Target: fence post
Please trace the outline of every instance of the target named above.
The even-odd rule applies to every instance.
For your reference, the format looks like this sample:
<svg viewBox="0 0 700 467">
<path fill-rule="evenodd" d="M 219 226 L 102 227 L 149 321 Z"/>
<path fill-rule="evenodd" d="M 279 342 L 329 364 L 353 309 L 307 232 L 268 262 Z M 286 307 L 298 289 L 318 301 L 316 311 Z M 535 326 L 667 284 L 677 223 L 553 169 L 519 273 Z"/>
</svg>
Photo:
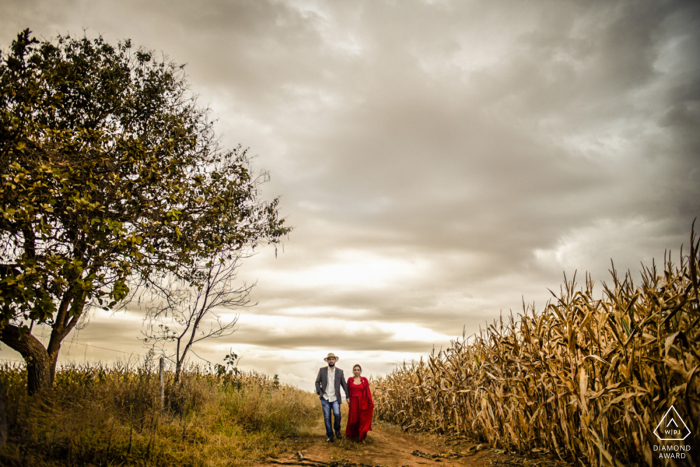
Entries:
<svg viewBox="0 0 700 467">
<path fill-rule="evenodd" d="M 161 412 L 164 408 L 164 364 L 165 364 L 163 355 L 160 357 L 159 366 L 160 388 Z"/>
</svg>

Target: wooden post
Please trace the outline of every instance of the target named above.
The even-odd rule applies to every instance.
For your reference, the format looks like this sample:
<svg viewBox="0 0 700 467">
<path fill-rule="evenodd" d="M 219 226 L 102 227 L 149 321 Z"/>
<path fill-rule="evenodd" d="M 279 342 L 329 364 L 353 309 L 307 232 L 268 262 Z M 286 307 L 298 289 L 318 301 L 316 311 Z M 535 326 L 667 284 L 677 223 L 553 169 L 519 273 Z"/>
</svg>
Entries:
<svg viewBox="0 0 700 467">
<path fill-rule="evenodd" d="M 164 364 L 165 364 L 163 355 L 160 357 L 159 366 L 160 388 L 161 410 L 161 412 L 164 408 Z"/>
</svg>

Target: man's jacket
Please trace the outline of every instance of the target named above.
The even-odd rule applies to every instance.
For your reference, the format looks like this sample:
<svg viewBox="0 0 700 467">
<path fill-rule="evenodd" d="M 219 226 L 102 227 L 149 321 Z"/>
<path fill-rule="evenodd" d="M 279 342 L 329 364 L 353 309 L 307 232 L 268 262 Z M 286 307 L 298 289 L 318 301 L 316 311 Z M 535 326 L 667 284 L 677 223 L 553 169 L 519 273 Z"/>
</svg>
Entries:
<svg viewBox="0 0 700 467">
<path fill-rule="evenodd" d="M 340 391 L 341 385 L 345 393 L 346 399 L 349 399 L 349 392 L 343 371 L 339 368 L 335 368 L 335 388 L 336 400 L 341 404 L 342 400 Z M 325 393 L 328 382 L 328 366 L 320 368 L 315 384 L 317 394 L 322 398 Z"/>
</svg>

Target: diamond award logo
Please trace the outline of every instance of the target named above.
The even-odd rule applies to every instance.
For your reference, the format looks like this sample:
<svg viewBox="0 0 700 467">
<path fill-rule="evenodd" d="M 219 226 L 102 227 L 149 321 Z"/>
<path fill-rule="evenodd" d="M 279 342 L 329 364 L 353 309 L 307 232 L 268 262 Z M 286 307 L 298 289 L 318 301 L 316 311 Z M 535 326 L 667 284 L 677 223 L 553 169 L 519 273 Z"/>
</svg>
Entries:
<svg viewBox="0 0 700 467">
<path fill-rule="evenodd" d="M 691 432 L 678 413 L 672 405 L 670 408 L 662 418 L 654 431 L 654 433 L 660 441 L 679 441 L 683 440 L 689 436 Z"/>
</svg>

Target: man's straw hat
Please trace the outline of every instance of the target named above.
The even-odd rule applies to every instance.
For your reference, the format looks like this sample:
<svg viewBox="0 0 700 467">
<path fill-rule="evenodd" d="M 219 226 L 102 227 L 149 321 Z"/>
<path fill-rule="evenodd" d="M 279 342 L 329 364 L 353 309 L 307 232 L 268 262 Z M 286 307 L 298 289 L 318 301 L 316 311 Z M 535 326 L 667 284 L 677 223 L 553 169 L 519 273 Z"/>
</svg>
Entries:
<svg viewBox="0 0 700 467">
<path fill-rule="evenodd" d="M 330 354 L 329 352 L 326 358 L 323 360 L 327 362 L 328 358 L 332 357 L 336 358 L 336 361 L 340 360 L 339 359 L 339 357 L 335 355 L 335 354 L 331 352 Z"/>
</svg>

